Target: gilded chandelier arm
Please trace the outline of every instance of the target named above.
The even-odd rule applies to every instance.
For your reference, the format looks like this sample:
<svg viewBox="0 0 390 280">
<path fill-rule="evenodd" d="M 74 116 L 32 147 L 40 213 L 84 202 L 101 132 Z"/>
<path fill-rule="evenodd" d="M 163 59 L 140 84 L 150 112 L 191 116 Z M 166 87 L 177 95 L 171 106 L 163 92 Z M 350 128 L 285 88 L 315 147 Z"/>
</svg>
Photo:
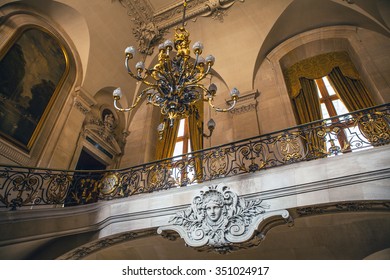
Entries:
<svg viewBox="0 0 390 280">
<path fill-rule="evenodd" d="M 200 88 L 205 94 L 205 98 L 203 98 L 203 101 L 207 101 L 211 107 L 217 111 L 218 112 L 227 112 L 233 109 L 235 106 L 239 97 L 239 92 L 237 88 L 233 88 L 230 93 L 232 98 L 233 102 L 228 108 L 219 108 L 214 105 L 213 102 L 215 94 L 216 94 L 217 87 L 214 83 L 209 86 L 208 90 L 204 85 L 200 84 L 193 85 L 186 87 L 189 88 Z"/>
<path fill-rule="evenodd" d="M 212 103 L 213 99 L 211 98 L 208 99 L 209 105 L 218 112 L 227 112 L 231 110 L 235 107 L 238 97 L 237 96 L 232 98 L 233 102 L 231 106 L 228 108 L 218 108 Z"/>
<path fill-rule="evenodd" d="M 216 107 L 213 103 L 214 98 L 217 88 L 215 84 L 211 84 L 209 87 L 208 91 L 207 89 L 208 95 L 207 93 L 206 97 L 210 106 L 218 112 L 227 112 L 231 110 L 235 107 L 236 104 L 240 93 L 239 92 L 237 88 L 233 88 L 230 93 L 232 98 L 233 102 L 228 108 L 220 108 Z"/>
<path fill-rule="evenodd" d="M 136 75 L 132 72 L 130 67 L 129 64 L 129 60 L 132 59 L 135 52 L 135 51 L 134 47 L 127 47 L 125 51 L 125 66 L 129 75 L 133 78 L 149 86 L 150 86 L 154 85 L 146 80 L 149 77 L 148 72 L 149 71 L 144 72 L 146 73 L 144 77 L 141 77 L 141 74 L 145 68 L 144 63 L 141 61 L 136 64 L 137 75 Z"/>
<path fill-rule="evenodd" d="M 128 112 L 135 108 L 138 104 L 142 98 L 146 91 L 145 90 L 140 93 L 137 97 L 133 105 L 125 109 L 120 107 L 117 102 L 120 100 L 123 95 L 121 88 L 118 88 L 113 91 L 114 102 L 114 106 L 118 111 L 123 112 Z"/>
</svg>

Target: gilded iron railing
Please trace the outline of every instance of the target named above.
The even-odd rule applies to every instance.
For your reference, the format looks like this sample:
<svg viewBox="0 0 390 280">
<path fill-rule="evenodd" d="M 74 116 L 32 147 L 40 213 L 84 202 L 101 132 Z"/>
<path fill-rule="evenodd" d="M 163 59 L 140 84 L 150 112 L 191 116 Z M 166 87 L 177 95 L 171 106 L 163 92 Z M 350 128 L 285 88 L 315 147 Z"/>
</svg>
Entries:
<svg viewBox="0 0 390 280">
<path fill-rule="evenodd" d="M 0 167 L 0 207 L 14 210 L 19 207 L 52 206 L 70 206 L 98 202 L 96 201 L 127 197 L 132 195 L 185 186 L 215 179 L 253 172 L 278 166 L 348 153 L 364 149 L 372 148 L 390 143 L 390 103 L 371 108 L 267 134 L 175 157 L 120 170 L 88 171 L 66 171 L 19 167 Z"/>
</svg>

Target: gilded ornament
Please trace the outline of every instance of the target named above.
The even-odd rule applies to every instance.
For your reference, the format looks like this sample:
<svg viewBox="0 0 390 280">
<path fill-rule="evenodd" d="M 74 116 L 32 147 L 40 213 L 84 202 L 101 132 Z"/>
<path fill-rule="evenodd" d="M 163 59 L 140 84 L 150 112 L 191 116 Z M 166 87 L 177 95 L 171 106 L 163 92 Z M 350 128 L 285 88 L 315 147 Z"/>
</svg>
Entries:
<svg viewBox="0 0 390 280">
<path fill-rule="evenodd" d="M 98 187 L 100 191 L 100 194 L 104 197 L 111 195 L 114 191 L 118 188 L 120 180 L 119 174 L 115 173 L 107 173 L 100 181 L 100 182 Z"/>
<path fill-rule="evenodd" d="M 363 115 L 358 118 L 357 119 L 355 124 L 357 124 L 359 128 L 362 133 L 368 140 L 372 145 L 376 146 L 385 144 L 389 142 L 390 138 L 390 133 L 389 120 L 389 115 L 381 112 L 374 112 L 376 113 Z"/>
</svg>

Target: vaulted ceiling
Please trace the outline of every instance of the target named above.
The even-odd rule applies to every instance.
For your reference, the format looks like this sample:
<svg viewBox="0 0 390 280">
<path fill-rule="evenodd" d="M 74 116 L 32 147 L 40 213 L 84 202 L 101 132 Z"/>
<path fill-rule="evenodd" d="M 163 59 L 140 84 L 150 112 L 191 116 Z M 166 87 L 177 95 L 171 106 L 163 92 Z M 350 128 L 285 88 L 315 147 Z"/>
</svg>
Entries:
<svg viewBox="0 0 390 280">
<path fill-rule="evenodd" d="M 386 0 L 355 0 L 351 1 L 337 0 L 218 0 L 189 0 L 187 8 L 187 28 L 190 32 L 192 43 L 199 40 L 204 43 L 206 55 L 210 53 L 216 57 L 215 71 L 222 77 L 224 82 L 229 88 L 236 86 L 243 92 L 251 90 L 254 75 L 268 53 L 285 40 L 303 32 L 325 26 L 348 25 L 369 29 L 390 37 L 390 2 Z M 118 0 L 90 1 L 61 0 L 55 1 L 49 0 L 21 1 L 3 0 L 4 3 L 22 3 L 46 14 L 56 22 L 66 31 L 76 48 L 82 64 L 83 86 L 93 95 L 106 87 L 120 86 L 124 88 L 130 103 L 137 88 L 136 83 L 129 83 L 123 67 L 123 50 L 130 45 L 138 46 L 141 52 L 151 54 L 146 57 L 146 64 L 152 63 L 157 53 L 152 49 L 166 39 L 173 39 L 172 28 L 181 23 L 183 9 L 181 0 L 172 1 L 152 0 L 140 1 Z M 240 68 L 240 72 L 230 70 Z"/>
</svg>

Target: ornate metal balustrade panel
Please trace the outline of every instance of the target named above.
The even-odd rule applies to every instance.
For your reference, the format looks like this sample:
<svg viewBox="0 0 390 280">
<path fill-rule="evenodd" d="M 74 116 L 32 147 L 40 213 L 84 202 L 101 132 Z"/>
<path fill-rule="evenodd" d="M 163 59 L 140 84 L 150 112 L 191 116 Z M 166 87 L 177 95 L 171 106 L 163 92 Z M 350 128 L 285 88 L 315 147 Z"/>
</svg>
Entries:
<svg viewBox="0 0 390 280">
<path fill-rule="evenodd" d="M 51 170 L 17 167 L 0 167 L 0 207 L 13 210 L 23 206 L 33 207 L 41 205 L 69 206 L 92 203 L 102 200 L 121 198 L 137 194 L 163 190 L 175 187 L 182 187 L 206 181 L 247 173 L 255 172 L 260 170 L 293 163 L 340 155 L 364 149 L 372 148 L 390 143 L 390 104 L 383 105 L 328 119 L 299 126 L 292 128 L 199 151 L 173 158 L 166 159 L 122 170 L 92 171 L 69 171 Z"/>
</svg>

